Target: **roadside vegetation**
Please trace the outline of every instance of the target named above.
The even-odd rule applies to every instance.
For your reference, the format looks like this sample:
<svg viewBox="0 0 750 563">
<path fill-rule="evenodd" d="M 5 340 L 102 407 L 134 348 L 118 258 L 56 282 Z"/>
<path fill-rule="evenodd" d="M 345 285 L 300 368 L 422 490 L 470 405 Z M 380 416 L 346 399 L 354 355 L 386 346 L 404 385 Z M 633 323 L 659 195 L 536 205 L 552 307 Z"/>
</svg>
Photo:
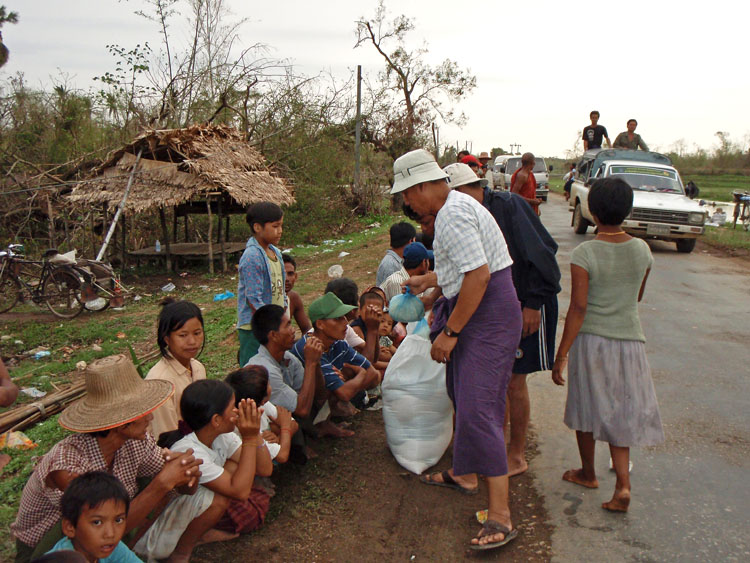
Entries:
<svg viewBox="0 0 750 563">
<path fill-rule="evenodd" d="M 156 349 L 156 323 L 161 299 L 167 295 L 159 289 L 171 280 L 177 286 L 170 296 L 195 302 L 203 312 L 206 345 L 199 359 L 206 366 L 208 378 L 221 378 L 235 365 L 238 345 L 236 334 L 236 298 L 215 302 L 214 295 L 229 290 L 236 293 L 237 282 L 235 273 L 210 275 L 203 269 L 190 269 L 185 277 L 168 275 L 144 268 L 136 274 L 130 275 L 123 281 L 142 297 L 136 302 L 130 300 L 123 311 L 106 310 L 99 313 L 86 312 L 73 320 L 61 321 L 43 310 L 29 307 L 16 316 L 15 309 L 0 320 L 0 335 L 11 337 L 0 341 L 0 354 L 10 362 L 11 376 L 18 385 L 50 393 L 65 387 L 83 376 L 76 368 L 76 363 L 119 353 L 143 357 Z M 298 261 L 299 280 L 295 286 L 306 305 L 319 296 L 328 279 L 327 269 L 334 264 L 342 264 L 345 276 L 352 277 L 361 287 L 371 282 L 388 241 L 388 231 L 392 221 L 404 219 L 389 215 L 382 218 L 378 225 L 324 244 L 295 246 L 290 252 Z M 31 450 L 0 449 L 0 453 L 9 453 L 13 459 L 0 475 L 0 561 L 10 560 L 14 549 L 9 527 L 16 515 L 22 490 L 36 460 L 65 435 L 66 431 L 59 426 L 56 415 L 23 431 L 38 446 Z M 40 347 L 50 351 L 50 356 L 37 361 L 24 353 Z M 315 490 L 307 492 L 306 503 L 311 506 L 322 500 Z M 22 393 L 17 403 L 26 404 L 36 400 Z M 144 375 L 154 363 L 155 359 L 140 366 Z M 288 248 L 286 239 L 282 239 L 282 246 Z M 338 257 L 343 250 L 348 256 Z M 277 506 L 272 514 L 282 510 Z"/>
</svg>

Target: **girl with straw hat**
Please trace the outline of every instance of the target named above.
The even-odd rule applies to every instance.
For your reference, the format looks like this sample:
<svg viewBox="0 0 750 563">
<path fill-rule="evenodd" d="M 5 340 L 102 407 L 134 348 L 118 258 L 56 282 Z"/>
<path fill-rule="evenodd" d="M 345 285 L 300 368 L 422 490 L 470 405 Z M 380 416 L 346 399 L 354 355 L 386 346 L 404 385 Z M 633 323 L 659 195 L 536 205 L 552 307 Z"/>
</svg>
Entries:
<svg viewBox="0 0 750 563">
<path fill-rule="evenodd" d="M 173 393 L 173 385 L 165 381 L 143 381 L 130 359 L 122 354 L 96 360 L 88 366 L 85 376 L 87 394 L 81 400 L 67 408 L 59 417 L 59 424 L 75 433 L 60 441 L 39 461 L 24 488 L 17 519 L 10 527 L 16 538 L 17 553 L 16 561 L 28 561 L 48 551 L 62 536 L 61 527 L 60 499 L 68 484 L 79 475 L 99 469 L 115 476 L 124 484 L 132 500 L 127 523 L 127 531 L 142 525 L 147 515 L 176 487 L 196 486 L 201 460 L 193 458 L 192 449 L 178 454 L 162 450 L 147 431 L 154 410 L 164 403 Z M 139 493 L 136 479 L 142 477 L 152 478 L 150 483 Z"/>
</svg>

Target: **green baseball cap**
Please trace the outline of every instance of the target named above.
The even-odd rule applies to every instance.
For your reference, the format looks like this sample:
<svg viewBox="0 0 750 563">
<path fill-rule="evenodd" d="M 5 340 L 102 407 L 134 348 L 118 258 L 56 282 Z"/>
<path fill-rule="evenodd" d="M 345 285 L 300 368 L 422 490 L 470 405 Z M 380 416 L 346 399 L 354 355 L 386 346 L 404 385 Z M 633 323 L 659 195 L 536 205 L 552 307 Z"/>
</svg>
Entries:
<svg viewBox="0 0 750 563">
<path fill-rule="evenodd" d="M 358 307 L 344 304 L 335 294 L 329 292 L 317 299 L 309 306 L 308 313 L 310 320 L 313 325 L 317 320 L 326 319 L 333 319 L 341 317 Z"/>
</svg>

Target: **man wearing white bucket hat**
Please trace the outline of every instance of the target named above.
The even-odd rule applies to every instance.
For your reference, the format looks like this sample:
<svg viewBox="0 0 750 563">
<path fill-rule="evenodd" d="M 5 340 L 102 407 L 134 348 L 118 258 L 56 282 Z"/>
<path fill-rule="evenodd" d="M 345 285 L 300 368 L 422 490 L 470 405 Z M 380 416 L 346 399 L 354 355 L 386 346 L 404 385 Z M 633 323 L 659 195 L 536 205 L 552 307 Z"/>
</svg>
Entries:
<svg viewBox="0 0 750 563">
<path fill-rule="evenodd" d="M 479 473 L 486 476 L 489 490 L 489 517 L 470 547 L 478 551 L 505 545 L 517 536 L 517 530 L 513 527 L 508 502 L 508 471 L 503 431 L 506 392 L 522 327 L 521 312 L 511 276 L 511 258 L 501 231 L 490 213 L 474 199 L 450 188 L 447 175 L 427 151 L 416 149 L 394 161 L 394 184 L 391 193 L 403 193 L 404 202 L 420 215 L 435 215 L 435 272 L 413 277 L 405 282 L 417 294 L 430 287 L 440 287 L 444 296 L 433 307 L 434 320 L 431 329 L 433 360 L 446 363 L 446 387 L 455 407 L 455 432 L 452 470 L 425 475 L 420 478 L 425 484 L 451 488 L 466 494 L 477 494 Z"/>
<path fill-rule="evenodd" d="M 456 162 L 443 168 L 450 175 L 450 187 L 472 197 L 490 211 L 504 235 L 513 262 L 512 275 L 516 292 L 522 307 L 523 329 L 513 368 L 513 375 L 508 388 L 508 405 L 510 428 L 510 440 L 507 446 L 510 477 L 527 471 L 528 465 L 525 459 L 526 436 L 530 415 L 530 405 L 526 377 L 530 373 L 552 369 L 554 361 L 555 336 L 558 316 L 557 294 L 560 290 L 560 272 L 556 259 L 557 244 L 543 225 L 538 216 L 520 195 L 505 191 L 492 191 L 477 178 L 469 167 Z"/>
</svg>

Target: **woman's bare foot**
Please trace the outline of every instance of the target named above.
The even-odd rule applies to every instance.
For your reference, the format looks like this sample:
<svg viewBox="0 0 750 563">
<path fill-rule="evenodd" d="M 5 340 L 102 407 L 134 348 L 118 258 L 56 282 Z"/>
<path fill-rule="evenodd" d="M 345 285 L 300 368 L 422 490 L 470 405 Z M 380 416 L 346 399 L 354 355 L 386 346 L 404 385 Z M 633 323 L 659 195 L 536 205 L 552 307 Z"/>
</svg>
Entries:
<svg viewBox="0 0 750 563">
<path fill-rule="evenodd" d="M 627 512 L 629 507 L 630 499 L 630 490 L 616 490 L 611 500 L 602 504 L 602 508 L 610 511 L 619 512 Z"/>
<path fill-rule="evenodd" d="M 339 427 L 339 426 L 329 420 L 326 420 L 316 425 L 316 428 L 320 437 L 329 436 L 337 438 L 350 437 L 355 434 L 353 431 Z"/>
<path fill-rule="evenodd" d="M 238 537 L 239 537 L 239 533 L 232 533 L 216 529 L 210 529 L 199 539 L 196 545 L 218 542 L 225 541 L 229 541 Z"/>
<path fill-rule="evenodd" d="M 338 417 L 349 418 L 359 413 L 359 410 L 354 407 L 349 401 L 338 401 L 333 405 L 331 407 L 331 414 Z"/>
<path fill-rule="evenodd" d="M 528 470 L 528 464 L 525 459 L 522 458 L 517 460 L 508 458 L 508 477 L 511 477 L 522 474 Z"/>
<path fill-rule="evenodd" d="M 591 478 L 585 475 L 583 469 L 572 469 L 567 471 L 563 474 L 562 479 L 585 487 L 594 489 L 598 487 L 598 481 L 595 476 Z"/>
</svg>

